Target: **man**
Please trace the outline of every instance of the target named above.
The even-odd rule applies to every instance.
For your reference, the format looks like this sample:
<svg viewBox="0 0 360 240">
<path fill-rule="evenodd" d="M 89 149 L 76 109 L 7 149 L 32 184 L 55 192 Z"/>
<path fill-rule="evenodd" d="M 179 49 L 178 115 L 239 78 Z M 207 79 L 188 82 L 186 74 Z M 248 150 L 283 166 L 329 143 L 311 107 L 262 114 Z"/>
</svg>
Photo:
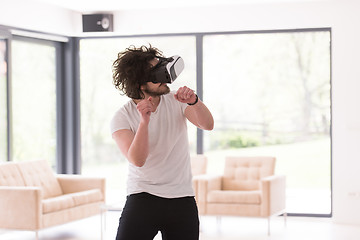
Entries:
<svg viewBox="0 0 360 240">
<path fill-rule="evenodd" d="M 198 97 L 193 90 L 185 86 L 180 88 L 175 92 L 171 92 L 166 83 L 160 81 L 159 76 L 154 74 L 155 70 L 167 63 L 169 60 L 163 57 L 161 52 L 157 48 L 143 46 L 136 48 L 132 46 L 119 54 L 113 65 L 113 82 L 116 88 L 132 99 L 116 112 L 111 122 L 112 136 L 120 150 L 129 161 L 129 170 L 127 191 L 128 195 L 120 220 L 116 240 L 146 240 L 153 239 L 160 230 L 163 240 L 199 240 L 199 224 L 198 213 L 193 191 L 187 128 L 187 120 L 203 130 L 213 130 L 214 121 L 210 111 Z"/>
</svg>

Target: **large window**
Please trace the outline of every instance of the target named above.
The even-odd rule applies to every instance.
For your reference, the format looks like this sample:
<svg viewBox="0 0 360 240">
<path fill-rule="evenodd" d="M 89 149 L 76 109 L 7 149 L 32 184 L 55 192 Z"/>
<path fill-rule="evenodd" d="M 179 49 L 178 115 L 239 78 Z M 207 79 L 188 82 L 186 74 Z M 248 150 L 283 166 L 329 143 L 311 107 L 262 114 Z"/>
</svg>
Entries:
<svg viewBox="0 0 360 240">
<path fill-rule="evenodd" d="M 8 146 L 7 139 L 7 84 L 7 64 L 6 59 L 7 49 L 6 40 L 0 38 L 0 162 L 6 161 L 7 159 L 7 150 Z"/>
<path fill-rule="evenodd" d="M 330 71 L 330 32 L 326 29 L 316 31 L 287 31 L 281 32 L 208 34 L 115 38 L 81 39 L 80 44 L 81 124 L 81 140 L 82 174 L 107 176 L 108 189 L 118 189 L 115 191 L 109 190 L 110 199 L 118 199 L 118 195 L 124 192 L 127 174 L 127 162 L 116 147 L 109 130 L 109 124 L 114 112 L 130 99 L 122 95 L 112 86 L 112 77 L 111 66 L 118 53 L 131 45 L 137 46 L 150 44 L 162 50 L 165 56 L 180 55 L 185 59 L 185 69 L 181 76 L 170 87 L 175 91 L 179 86 L 186 85 L 197 90 L 214 115 L 216 129 L 196 135 L 196 128 L 189 124 L 190 145 L 193 155 L 203 149 L 209 160 L 208 174 L 222 174 L 225 156 L 271 155 L 277 157 L 276 174 L 284 174 L 287 178 L 287 209 L 288 213 L 331 215 L 331 141 L 330 130 L 331 126 Z M 197 85 L 196 76 L 200 77 Z"/>
<path fill-rule="evenodd" d="M 98 175 L 107 177 L 108 197 L 109 201 L 115 201 L 119 199 L 119 194 L 123 194 L 126 189 L 127 168 L 128 163 L 116 147 L 110 132 L 110 121 L 114 113 L 125 103 L 130 99 L 122 95 L 115 88 L 112 83 L 112 64 L 117 57 L 117 53 L 124 50 L 131 45 L 138 47 L 142 45 L 150 46 L 149 44 L 161 50 L 165 56 L 179 55 L 183 57 L 186 65 L 184 70 L 180 76 L 173 84 L 168 86 L 173 90 L 177 90 L 179 86 L 186 85 L 195 90 L 196 88 L 196 57 L 195 52 L 196 42 L 194 36 L 179 36 L 175 37 L 122 38 L 96 39 L 84 39 L 80 41 L 80 80 L 81 102 L 81 143 L 82 173 L 86 175 Z M 188 124 L 190 144 L 192 152 L 196 153 L 196 128 Z"/>
<path fill-rule="evenodd" d="M 47 160 L 51 166 L 55 167 L 56 161 L 56 90 L 56 51 L 53 45 L 41 42 L 17 40 L 12 40 L 12 128 L 13 140 L 12 144 L 13 154 L 13 161 L 23 161 L 43 159 Z"/>
<path fill-rule="evenodd" d="M 311 31 L 309 32 L 294 32 L 272 33 L 216 35 L 205 36 L 203 44 L 204 60 L 204 98 L 215 118 L 215 131 L 205 134 L 205 153 L 209 159 L 209 173 L 222 173 L 224 164 L 225 156 L 234 156 L 268 155 L 277 157 L 276 174 L 285 174 L 287 179 L 287 212 L 295 213 L 331 214 L 331 148 L 330 125 L 331 120 L 330 101 L 330 31 Z"/>
</svg>

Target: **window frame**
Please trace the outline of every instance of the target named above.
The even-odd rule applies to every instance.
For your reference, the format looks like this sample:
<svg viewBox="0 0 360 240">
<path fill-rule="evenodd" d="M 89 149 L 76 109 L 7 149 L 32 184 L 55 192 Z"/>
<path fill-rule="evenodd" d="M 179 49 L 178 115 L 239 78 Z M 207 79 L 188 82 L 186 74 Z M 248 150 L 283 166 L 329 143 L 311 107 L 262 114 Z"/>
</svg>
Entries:
<svg viewBox="0 0 360 240">
<path fill-rule="evenodd" d="M 196 78 L 197 84 L 196 91 L 198 96 L 206 102 L 206 99 L 203 99 L 203 40 L 204 36 L 215 35 L 243 34 L 253 34 L 276 33 L 286 33 L 309 32 L 315 32 L 324 31 L 329 32 L 330 36 L 330 103 L 330 170 L 330 191 L 332 192 L 332 134 L 332 69 L 332 65 L 331 58 L 332 60 L 331 41 L 331 28 L 305 28 L 301 29 L 295 29 L 273 30 L 244 31 L 236 31 L 214 32 L 192 33 L 184 33 L 162 34 L 143 34 L 139 35 L 119 36 L 110 36 L 84 37 L 77 39 L 80 41 L 81 39 L 108 38 L 121 38 L 148 37 L 189 36 L 196 36 Z M 332 217 L 333 207 L 333 203 L 332 194 L 331 195 L 331 209 L 329 214 L 296 213 L 288 213 L 289 216 L 312 217 Z M 196 150 L 197 154 L 204 154 L 204 131 L 200 129 L 197 129 L 197 148 Z M 81 161 L 81 158 L 76 160 Z M 79 81 L 81 79 L 76 79 Z"/>
<path fill-rule="evenodd" d="M 13 134 L 12 127 L 13 123 L 12 118 L 12 72 L 12 54 L 11 49 L 13 40 L 20 41 L 42 45 L 51 46 L 55 48 L 55 65 L 56 73 L 55 77 L 56 93 L 56 150 L 55 162 L 57 173 L 66 173 L 70 172 L 69 169 L 64 169 L 63 166 L 72 165 L 74 164 L 63 164 L 64 155 L 63 140 L 65 135 L 63 126 L 69 124 L 62 124 L 65 122 L 66 116 L 63 115 L 64 111 L 61 111 L 66 108 L 62 102 L 64 102 L 63 77 L 69 74 L 64 73 L 69 70 L 64 67 L 64 60 L 68 38 L 64 36 L 54 35 L 52 34 L 26 30 L 4 26 L 0 26 L 0 37 L 6 40 L 7 54 L 6 52 L 7 70 L 7 84 L 6 91 L 7 107 L 6 111 L 7 117 L 7 157 L 6 162 L 10 162 L 13 161 Z M 73 158 L 71 162 L 76 162 Z"/>
<path fill-rule="evenodd" d="M 10 59 L 11 53 L 10 55 L 11 49 L 11 34 L 7 31 L 4 30 L 0 28 L 0 38 L 5 41 L 6 50 L 5 55 L 5 60 L 7 64 L 6 75 L 6 87 L 5 91 L 6 98 L 5 96 L 6 106 L 6 149 L 6 157 L 7 157 L 5 161 L 10 161 L 11 157 L 11 126 L 11 116 L 10 112 L 11 108 L 11 99 L 10 95 L 11 85 L 11 63 Z"/>
<path fill-rule="evenodd" d="M 11 40 L 20 38 L 26 41 L 35 41 L 42 44 L 54 44 L 56 48 L 56 117 L 57 151 L 56 156 L 57 172 L 67 174 L 81 174 L 81 141 L 80 136 L 81 132 L 80 119 L 80 71 L 79 44 L 81 39 L 100 38 L 123 38 L 146 37 L 187 36 L 195 36 L 196 40 L 196 78 L 197 82 L 196 91 L 199 97 L 203 100 L 203 37 L 210 35 L 243 34 L 298 32 L 327 31 L 330 33 L 330 102 L 332 102 L 332 28 L 310 28 L 296 29 L 274 30 L 248 31 L 202 32 L 204 33 L 182 33 L 160 34 L 147 34 L 123 36 L 118 35 L 112 36 L 82 37 L 72 37 L 60 36 L 47 33 L 40 33 L 45 36 L 49 36 L 49 39 L 43 39 L 40 37 L 28 37 L 18 36 L 11 33 L 12 28 L 0 26 L 0 36 L 7 38 L 7 60 L 8 64 L 7 79 L 7 126 L 8 124 L 7 134 L 8 146 L 7 161 L 12 161 L 12 135 L 11 126 L 12 122 L 11 115 L 11 70 Z M 332 167 L 333 163 L 332 134 L 332 103 L 330 106 L 330 148 L 331 152 L 330 157 L 330 191 L 333 192 Z M 204 137 L 203 130 L 197 128 L 197 154 L 204 154 Z M 318 217 L 332 217 L 333 207 L 333 198 L 331 193 L 331 210 L 330 214 L 307 214 L 287 213 L 291 216 Z M 35 34 L 40 32 L 23 30 Z M 56 40 L 57 36 L 63 40 Z"/>
</svg>

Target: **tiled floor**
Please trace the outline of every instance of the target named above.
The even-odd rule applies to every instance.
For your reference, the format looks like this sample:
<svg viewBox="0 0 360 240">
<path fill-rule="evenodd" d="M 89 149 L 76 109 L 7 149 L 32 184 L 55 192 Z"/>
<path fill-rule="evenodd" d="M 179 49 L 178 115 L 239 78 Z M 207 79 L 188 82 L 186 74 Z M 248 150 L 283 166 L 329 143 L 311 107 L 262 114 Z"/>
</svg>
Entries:
<svg viewBox="0 0 360 240">
<path fill-rule="evenodd" d="M 333 224 L 332 219 L 322 218 L 314 218 L 288 217 L 286 226 L 284 226 L 283 217 L 273 217 L 271 223 L 271 235 L 267 237 L 267 220 L 259 218 L 227 217 L 222 217 L 219 225 L 216 217 L 201 217 L 201 229 L 200 240 L 274 240 L 360 240 L 360 226 L 352 225 Z M 100 216 L 96 216 L 90 218 L 51 228 L 40 231 L 39 235 L 41 240 L 101 240 L 101 223 Z M 104 235 L 104 240 L 114 240 L 120 212 L 108 212 L 106 216 L 106 231 Z M 34 232 L 20 231 L 10 231 L 0 230 L 0 240 L 32 240 L 36 238 Z M 161 236 L 158 234 L 155 240 L 161 240 Z"/>
</svg>

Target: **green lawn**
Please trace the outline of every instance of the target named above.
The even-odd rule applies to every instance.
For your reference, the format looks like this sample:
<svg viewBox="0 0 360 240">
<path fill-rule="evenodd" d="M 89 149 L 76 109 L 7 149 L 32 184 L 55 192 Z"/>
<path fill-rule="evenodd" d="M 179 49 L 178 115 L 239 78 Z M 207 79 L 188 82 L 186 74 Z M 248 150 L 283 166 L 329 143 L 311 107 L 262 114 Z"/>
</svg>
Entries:
<svg viewBox="0 0 360 240">
<path fill-rule="evenodd" d="M 314 190 L 321 189 L 330 190 L 330 139 L 322 139 L 320 140 L 288 144 L 275 145 L 269 146 L 248 148 L 208 151 L 204 154 L 208 157 L 208 174 L 220 174 L 223 172 L 225 156 L 275 156 L 277 159 L 275 174 L 282 174 L 286 175 L 287 187 L 288 190 L 294 189 L 297 193 L 299 189 L 306 190 Z M 82 174 L 86 175 L 106 177 L 108 193 L 108 199 L 119 199 L 119 194 L 123 194 L 126 190 L 126 182 L 128 170 L 128 164 L 126 160 L 113 161 L 107 162 L 99 160 L 98 162 L 83 164 Z"/>
<path fill-rule="evenodd" d="M 331 155 L 330 138 L 311 141 L 288 144 L 283 144 L 258 147 L 209 151 L 205 153 L 209 160 L 208 167 L 208 173 L 215 174 L 222 174 L 224 167 L 224 161 L 226 156 L 275 156 L 277 160 L 275 170 L 276 174 L 284 174 L 287 178 L 287 187 L 292 188 L 330 188 L 330 180 L 331 172 L 330 168 L 331 164 Z"/>
</svg>

